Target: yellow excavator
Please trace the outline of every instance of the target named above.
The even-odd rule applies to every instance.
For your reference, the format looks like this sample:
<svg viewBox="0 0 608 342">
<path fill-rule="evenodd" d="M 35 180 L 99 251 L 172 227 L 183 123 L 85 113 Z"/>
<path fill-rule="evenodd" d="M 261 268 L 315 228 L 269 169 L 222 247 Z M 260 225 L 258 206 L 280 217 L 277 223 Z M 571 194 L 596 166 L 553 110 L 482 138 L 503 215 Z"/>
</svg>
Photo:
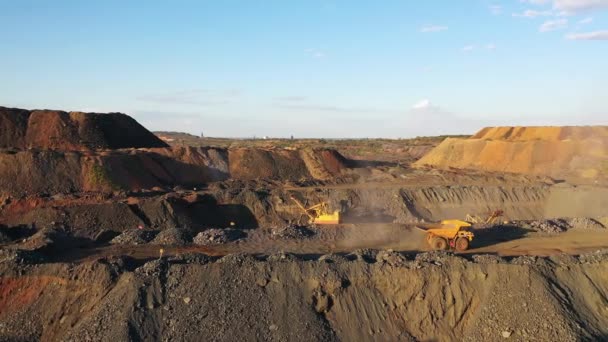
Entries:
<svg viewBox="0 0 608 342">
<path fill-rule="evenodd" d="M 444 220 L 439 223 L 419 224 L 415 226 L 427 232 L 427 242 L 433 250 L 442 250 L 453 249 L 457 251 L 464 251 L 468 249 L 475 235 L 468 229 L 472 226 L 469 222 L 453 219 L 451 220 Z"/>
<path fill-rule="evenodd" d="M 309 219 L 309 224 L 324 225 L 336 225 L 341 223 L 341 219 L 340 212 L 336 210 L 332 212 L 329 209 L 329 204 L 325 202 L 320 203 L 307 208 L 298 200 L 293 196 L 289 196 L 296 204 L 305 214 Z"/>
<path fill-rule="evenodd" d="M 475 224 L 495 224 L 498 220 L 501 217 L 505 217 L 504 211 L 499 209 L 498 209 L 491 212 L 485 220 L 481 216 L 467 214 L 465 220 L 468 222 Z M 508 223 L 508 219 L 502 222 L 504 223 Z"/>
</svg>

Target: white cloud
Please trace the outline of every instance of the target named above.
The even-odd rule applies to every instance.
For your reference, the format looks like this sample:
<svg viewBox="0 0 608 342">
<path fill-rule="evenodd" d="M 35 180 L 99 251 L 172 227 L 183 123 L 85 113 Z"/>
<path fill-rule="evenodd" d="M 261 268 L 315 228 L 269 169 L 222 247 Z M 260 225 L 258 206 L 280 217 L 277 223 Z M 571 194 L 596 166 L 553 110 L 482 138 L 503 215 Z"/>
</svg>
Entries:
<svg viewBox="0 0 608 342">
<path fill-rule="evenodd" d="M 557 11 L 557 15 L 565 15 L 589 11 L 608 9 L 608 0 L 520 0 L 520 2 L 529 4 L 534 5 L 548 5 L 550 4 L 553 9 Z"/>
<path fill-rule="evenodd" d="M 496 49 L 496 45 L 492 43 L 487 44 L 485 47 L 487 50 L 494 50 Z"/>
<path fill-rule="evenodd" d="M 461 51 L 465 52 L 469 52 L 475 49 L 475 45 L 468 45 L 463 47 L 462 46 Z"/>
<path fill-rule="evenodd" d="M 494 15 L 498 15 L 502 14 L 503 9 L 502 6 L 498 5 L 493 5 L 489 6 L 489 8 L 490 12 Z"/>
<path fill-rule="evenodd" d="M 551 20 L 547 21 L 540 26 L 539 29 L 540 32 L 548 32 L 566 28 L 568 25 L 568 20 L 566 19 L 558 19 L 556 20 Z"/>
<path fill-rule="evenodd" d="M 520 0 L 520 2 L 524 3 L 528 3 L 534 5 L 541 5 L 549 3 L 552 0 Z"/>
<path fill-rule="evenodd" d="M 310 48 L 312 49 L 308 49 L 304 50 L 313 58 L 318 59 L 324 58 L 326 56 L 325 52 L 317 49 L 314 49 Z"/>
<path fill-rule="evenodd" d="M 578 22 L 578 23 L 582 25 L 591 23 L 593 22 L 593 18 L 589 17 L 584 19 L 583 19 Z"/>
<path fill-rule="evenodd" d="M 413 105 L 412 108 L 414 110 L 424 110 L 432 108 L 432 106 L 430 100 L 426 99 L 422 99 Z"/>
<path fill-rule="evenodd" d="M 443 31 L 448 30 L 448 27 L 447 26 L 435 25 L 429 25 L 431 26 L 427 26 L 421 27 L 419 31 L 423 33 L 439 32 Z"/>
<path fill-rule="evenodd" d="M 553 0 L 553 7 L 558 10 L 564 11 L 568 13 L 574 13 L 588 11 L 606 9 L 608 8 L 608 0 Z"/>
<path fill-rule="evenodd" d="M 514 17 L 533 18 L 545 16 L 552 16 L 556 14 L 552 11 L 548 10 L 544 11 L 530 10 L 525 10 L 524 12 L 520 13 L 513 13 L 512 16 Z"/>
<path fill-rule="evenodd" d="M 598 31 L 582 33 L 573 34 L 569 34 L 565 36 L 566 39 L 573 40 L 608 40 L 608 30 L 603 30 L 605 31 Z"/>
</svg>

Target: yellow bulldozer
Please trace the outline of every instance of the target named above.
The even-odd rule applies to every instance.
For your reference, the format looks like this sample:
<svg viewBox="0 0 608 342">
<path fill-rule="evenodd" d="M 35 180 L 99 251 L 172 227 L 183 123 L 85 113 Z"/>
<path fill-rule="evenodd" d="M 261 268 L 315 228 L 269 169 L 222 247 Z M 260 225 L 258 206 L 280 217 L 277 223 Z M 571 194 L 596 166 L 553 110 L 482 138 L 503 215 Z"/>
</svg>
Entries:
<svg viewBox="0 0 608 342">
<path fill-rule="evenodd" d="M 339 210 L 330 211 L 328 202 L 323 202 L 312 206 L 307 208 L 298 200 L 294 196 L 290 196 L 290 197 L 309 219 L 309 224 L 324 225 L 336 225 L 341 223 L 341 216 Z"/>
<path fill-rule="evenodd" d="M 455 220 L 444 220 L 438 223 L 422 224 L 417 225 L 417 227 L 427 232 L 427 242 L 433 250 L 442 250 L 453 249 L 457 251 L 464 251 L 468 249 L 474 237 L 474 234 L 468 230 L 472 225 L 468 222 L 454 219 Z"/>
</svg>

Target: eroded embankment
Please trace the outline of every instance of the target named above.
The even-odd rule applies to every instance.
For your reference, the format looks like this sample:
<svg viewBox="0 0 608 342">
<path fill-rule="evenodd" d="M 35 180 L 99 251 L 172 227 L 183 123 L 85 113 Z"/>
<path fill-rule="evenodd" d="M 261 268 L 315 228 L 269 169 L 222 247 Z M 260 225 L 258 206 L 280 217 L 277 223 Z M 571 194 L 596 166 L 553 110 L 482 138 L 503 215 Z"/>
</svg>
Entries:
<svg viewBox="0 0 608 342">
<path fill-rule="evenodd" d="M 243 180 L 262 179 L 290 181 L 311 180 L 325 180 L 337 177 L 346 166 L 346 160 L 334 150 L 320 149 L 289 150 L 281 149 L 268 150 L 248 148 L 229 149 L 184 147 L 141 149 L 88 152 L 64 152 L 45 150 L 12 151 L 0 153 L 0 195 L 8 195 L 19 196 L 37 194 L 51 194 L 90 191 L 108 192 L 122 190 L 135 190 L 177 186 L 195 187 L 211 182 L 229 179 L 239 179 Z"/>
<path fill-rule="evenodd" d="M 82 317 L 95 308 L 116 284 L 116 276 L 124 271 L 109 266 L 104 262 L 98 262 L 74 266 L 63 264 L 31 265 L 16 264 L 5 262 L 0 265 L 0 319 L 2 323 L 0 327 L 0 340 L 7 341 L 56 341 L 61 339 Z"/>
<path fill-rule="evenodd" d="M 231 255 L 212 262 L 204 256 L 185 256 L 166 261 L 154 261 L 129 272 L 128 259 L 114 259 L 75 266 L 63 264 L 23 266 L 6 263 L 0 265 L 1 338 L 11 340 L 149 340 L 222 341 L 245 340 L 333 341 L 460 340 L 477 341 L 498 340 L 507 335 L 513 340 L 598 340 L 608 336 L 608 319 L 604 312 L 608 293 L 608 263 L 603 255 L 575 257 L 560 256 L 547 259 L 524 257 L 507 262 L 496 257 L 478 257 L 477 263 L 451 256 L 420 254 L 414 261 L 396 253 L 372 253 L 347 256 L 328 256 L 321 260 L 299 261 L 288 255 L 274 255 L 263 261 L 247 256 Z"/>
</svg>

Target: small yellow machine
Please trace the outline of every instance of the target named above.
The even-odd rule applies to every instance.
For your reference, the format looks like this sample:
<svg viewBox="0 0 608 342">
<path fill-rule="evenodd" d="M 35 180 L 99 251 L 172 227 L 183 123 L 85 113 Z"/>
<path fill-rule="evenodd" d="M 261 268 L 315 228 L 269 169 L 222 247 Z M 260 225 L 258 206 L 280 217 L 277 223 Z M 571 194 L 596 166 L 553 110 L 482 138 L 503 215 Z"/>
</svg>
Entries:
<svg viewBox="0 0 608 342">
<path fill-rule="evenodd" d="M 297 205 L 309 218 L 309 224 L 328 225 L 336 225 L 341 223 L 340 217 L 340 213 L 338 210 L 330 212 L 328 203 L 324 202 L 318 204 L 311 207 L 307 208 L 299 201 L 295 197 L 291 196 L 291 198 Z"/>
<path fill-rule="evenodd" d="M 473 240 L 474 234 L 466 229 L 472 226 L 471 224 L 465 221 L 457 220 L 444 220 L 437 224 L 428 224 L 418 225 L 417 227 L 426 231 L 427 233 L 427 241 L 433 250 L 446 250 L 449 248 L 455 249 L 457 251 L 464 251 L 468 249 L 471 241 Z"/>
</svg>

